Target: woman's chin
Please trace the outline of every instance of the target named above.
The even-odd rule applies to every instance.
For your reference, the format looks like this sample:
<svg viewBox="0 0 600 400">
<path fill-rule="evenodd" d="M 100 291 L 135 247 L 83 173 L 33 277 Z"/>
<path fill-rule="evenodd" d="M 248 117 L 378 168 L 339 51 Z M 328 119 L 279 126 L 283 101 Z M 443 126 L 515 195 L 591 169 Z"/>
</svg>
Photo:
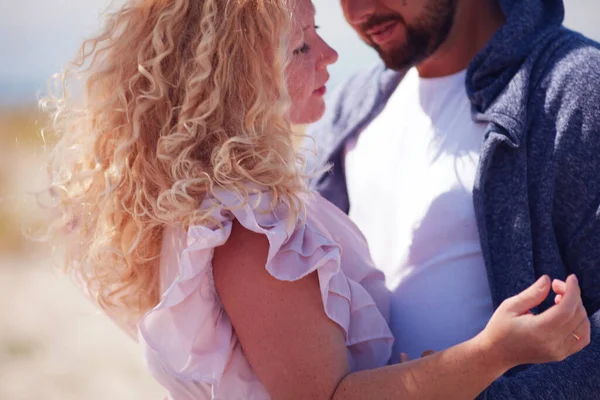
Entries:
<svg viewBox="0 0 600 400">
<path fill-rule="evenodd" d="M 291 119 L 291 123 L 294 125 L 307 125 L 316 122 L 323 117 L 326 108 L 323 99 L 319 99 L 316 105 L 317 101 L 313 102 L 310 107 L 307 107 L 300 112 L 292 112 Z"/>
</svg>

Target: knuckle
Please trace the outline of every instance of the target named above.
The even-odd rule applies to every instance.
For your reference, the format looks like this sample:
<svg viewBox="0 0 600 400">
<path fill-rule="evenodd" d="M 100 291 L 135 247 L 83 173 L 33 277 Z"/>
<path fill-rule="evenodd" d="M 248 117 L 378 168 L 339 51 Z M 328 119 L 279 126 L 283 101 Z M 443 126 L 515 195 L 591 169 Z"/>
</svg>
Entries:
<svg viewBox="0 0 600 400">
<path fill-rule="evenodd" d="M 497 310 L 500 314 L 504 314 L 509 313 L 511 309 L 515 308 L 516 304 L 516 302 L 511 298 L 505 300 L 499 305 Z"/>
<path fill-rule="evenodd" d="M 566 303 L 564 309 L 563 307 L 563 311 L 570 314 L 574 314 L 579 308 L 579 304 L 574 302 L 568 302 L 570 303 Z"/>
<path fill-rule="evenodd" d="M 501 302 L 500 306 L 497 308 L 502 309 L 506 309 L 512 307 L 516 302 L 515 298 L 514 297 L 510 297 Z"/>
</svg>

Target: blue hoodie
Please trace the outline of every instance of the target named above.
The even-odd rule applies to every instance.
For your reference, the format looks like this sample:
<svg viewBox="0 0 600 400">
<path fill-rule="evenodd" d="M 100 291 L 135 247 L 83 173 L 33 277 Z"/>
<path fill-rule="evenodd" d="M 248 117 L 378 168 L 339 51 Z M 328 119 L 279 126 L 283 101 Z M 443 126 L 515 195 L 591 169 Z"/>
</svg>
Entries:
<svg viewBox="0 0 600 400">
<path fill-rule="evenodd" d="M 473 195 L 474 205 L 494 306 L 525 289 L 544 273 L 563 280 L 572 272 L 579 277 L 583 300 L 592 324 L 592 342 L 585 349 L 562 362 L 520 367 L 513 370 L 495 382 L 480 395 L 479 399 L 600 399 L 600 45 L 581 35 L 563 27 L 564 9 L 562 0 L 499 0 L 507 21 L 469 65 L 465 82 L 475 120 L 487 123 Z M 308 165 L 318 166 L 330 162 L 333 169 L 314 180 L 314 187 L 346 213 L 350 207 L 343 168 L 342 155 L 346 141 L 358 133 L 380 113 L 403 75 L 379 65 L 353 77 L 333 92 L 324 118 L 308 130 L 319 148 L 319 155 Z M 536 311 L 543 311 L 554 303 L 550 297 Z"/>
</svg>

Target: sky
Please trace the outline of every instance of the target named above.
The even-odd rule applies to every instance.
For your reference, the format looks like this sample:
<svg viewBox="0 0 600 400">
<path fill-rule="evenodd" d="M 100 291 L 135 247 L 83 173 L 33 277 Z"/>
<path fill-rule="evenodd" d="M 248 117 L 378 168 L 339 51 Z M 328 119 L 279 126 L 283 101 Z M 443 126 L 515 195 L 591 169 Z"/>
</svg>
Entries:
<svg viewBox="0 0 600 400">
<path fill-rule="evenodd" d="M 0 0 L 0 104 L 23 103 L 35 101 L 37 91 L 44 87 L 46 80 L 72 58 L 82 40 L 97 31 L 101 22 L 100 13 L 111 4 L 109 0 Z M 338 0 L 312 0 L 317 10 L 317 23 L 320 27 L 320 33 L 338 52 L 340 56 L 338 63 L 330 68 L 331 76 L 330 86 L 333 86 L 354 72 L 372 64 L 378 55 L 359 40 L 356 34 L 344 21 Z M 565 0 L 567 15 L 565 24 L 595 39 L 600 41 L 600 0 Z"/>
</svg>

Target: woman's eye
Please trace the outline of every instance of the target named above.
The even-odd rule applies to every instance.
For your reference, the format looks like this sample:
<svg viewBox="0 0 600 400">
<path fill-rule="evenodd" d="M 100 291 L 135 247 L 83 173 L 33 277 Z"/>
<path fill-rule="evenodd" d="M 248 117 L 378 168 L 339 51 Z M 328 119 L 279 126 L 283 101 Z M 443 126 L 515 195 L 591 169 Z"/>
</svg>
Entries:
<svg viewBox="0 0 600 400">
<path fill-rule="evenodd" d="M 305 43 L 303 46 L 295 50 L 294 50 L 293 54 L 295 55 L 299 55 L 299 54 L 308 52 L 310 49 L 309 45 Z"/>
</svg>

